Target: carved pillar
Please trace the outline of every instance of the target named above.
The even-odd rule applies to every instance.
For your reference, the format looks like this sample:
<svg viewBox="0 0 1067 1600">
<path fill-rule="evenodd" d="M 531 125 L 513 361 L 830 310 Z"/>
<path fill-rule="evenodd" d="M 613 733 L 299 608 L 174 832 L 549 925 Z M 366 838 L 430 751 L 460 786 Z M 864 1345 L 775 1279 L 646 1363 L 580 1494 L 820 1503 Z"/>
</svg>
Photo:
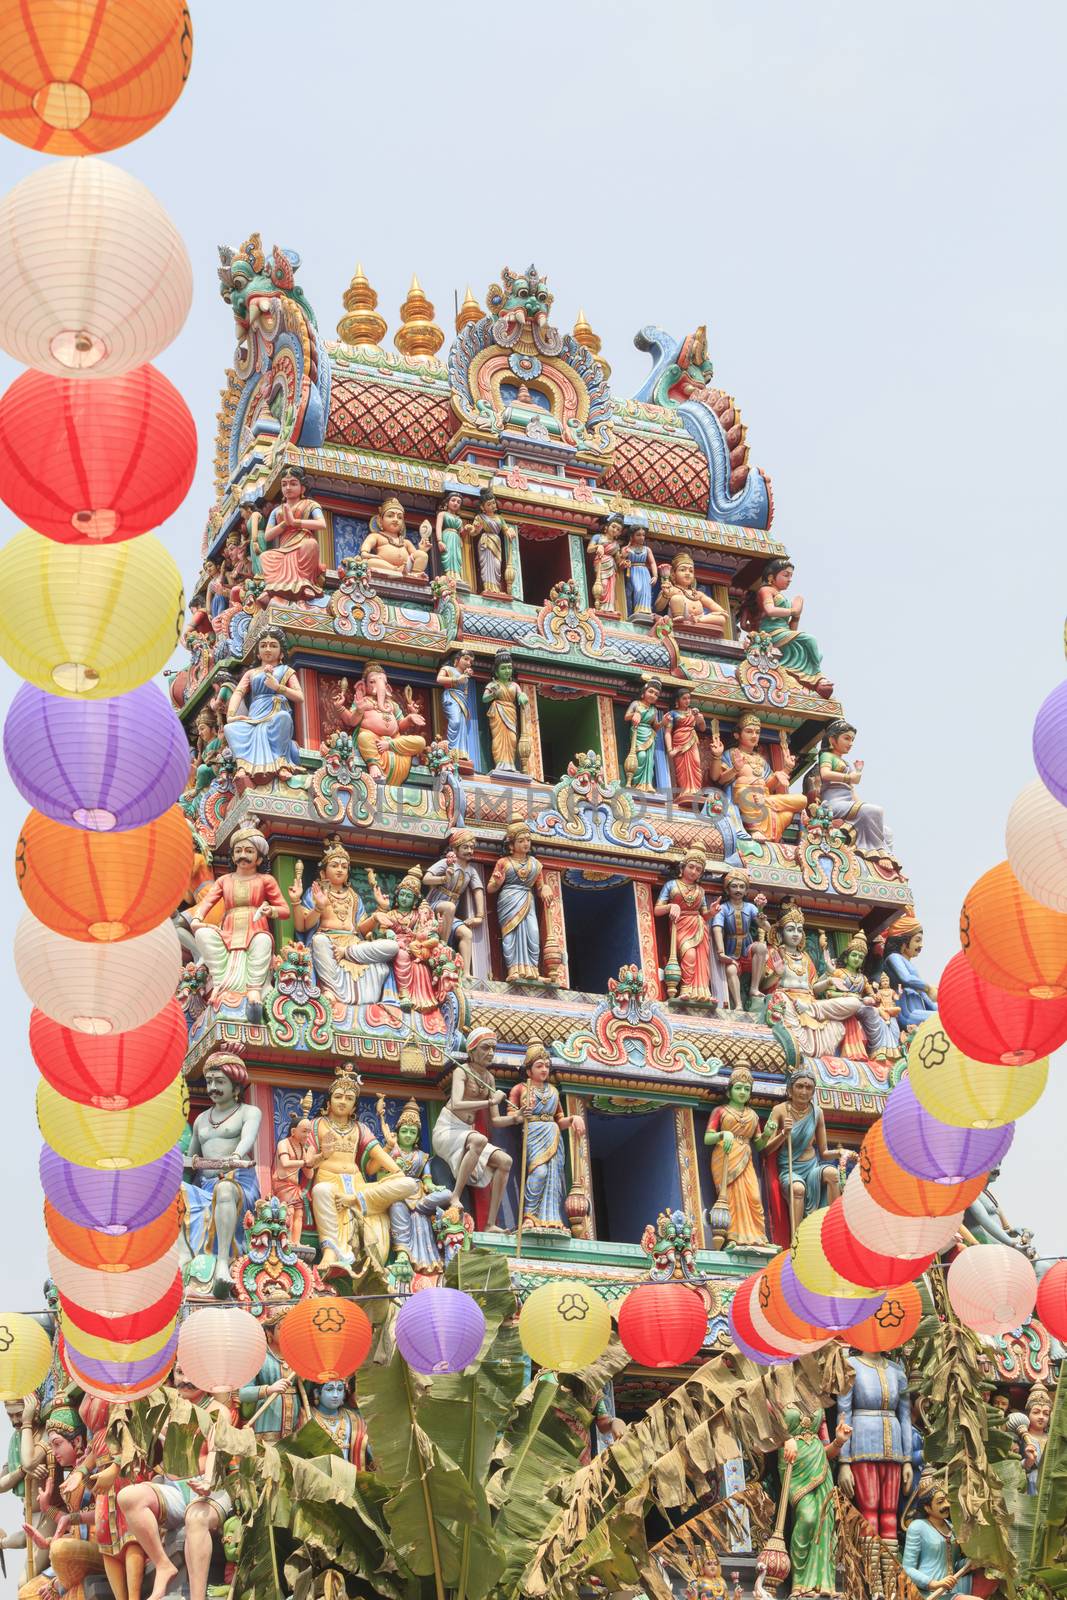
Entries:
<svg viewBox="0 0 1067 1600">
<path fill-rule="evenodd" d="M 528 704 L 522 713 L 525 724 L 525 730 L 531 742 L 531 748 L 528 775 L 539 783 L 545 781 L 542 757 L 538 708 L 538 698 L 536 686 L 523 683 L 522 687 L 528 696 Z"/>
<path fill-rule="evenodd" d="M 612 699 L 607 695 L 598 695 L 597 701 L 600 745 L 606 782 L 611 783 L 619 781 L 621 777 Z"/>
<path fill-rule="evenodd" d="M 319 714 L 317 674 L 308 668 L 302 667 L 297 669 L 297 678 L 304 697 L 303 705 L 291 706 L 294 720 L 294 736 L 299 747 L 318 751 L 322 736 L 319 721 Z"/>
<path fill-rule="evenodd" d="M 543 907 L 545 936 L 542 954 L 542 973 L 559 987 L 569 987 L 567 946 L 562 901 L 562 875 L 557 869 L 545 868 L 543 872 L 543 880 L 547 889 L 552 893 L 552 900 Z M 549 971 L 545 958 L 545 945 L 554 944 L 559 953 L 560 959 L 554 971 Z"/>
<path fill-rule="evenodd" d="M 583 611 L 589 608 L 591 601 L 588 584 L 584 543 L 580 536 L 570 533 L 568 540 L 572 576 L 579 593 L 579 610 Z"/>
<path fill-rule="evenodd" d="M 634 886 L 641 965 L 650 990 L 656 998 L 665 999 L 665 991 L 659 974 L 659 963 L 653 914 L 654 900 L 653 886 L 645 882 L 637 881 Z"/>
<path fill-rule="evenodd" d="M 255 1082 L 249 1085 L 248 1103 L 255 1105 L 261 1112 L 261 1122 L 254 1153 L 260 1196 L 268 1196 L 272 1193 L 271 1180 L 275 1144 L 273 1094 L 269 1084 Z"/>
<path fill-rule="evenodd" d="M 675 1108 L 675 1137 L 679 1179 L 683 1209 L 694 1221 L 693 1243 L 695 1248 L 702 1249 L 706 1247 L 697 1150 L 692 1110 L 688 1107 Z"/>
<path fill-rule="evenodd" d="M 589 1198 L 589 1214 L 574 1232 L 576 1238 L 591 1239 L 597 1236 L 588 1131 L 583 1139 L 576 1138 L 572 1130 L 568 1132 L 572 1187 L 580 1187 Z M 565 1097 L 565 1111 L 568 1116 L 581 1115 L 584 1119 L 587 1115 L 587 1104 L 580 1096 L 568 1093 Z"/>
</svg>

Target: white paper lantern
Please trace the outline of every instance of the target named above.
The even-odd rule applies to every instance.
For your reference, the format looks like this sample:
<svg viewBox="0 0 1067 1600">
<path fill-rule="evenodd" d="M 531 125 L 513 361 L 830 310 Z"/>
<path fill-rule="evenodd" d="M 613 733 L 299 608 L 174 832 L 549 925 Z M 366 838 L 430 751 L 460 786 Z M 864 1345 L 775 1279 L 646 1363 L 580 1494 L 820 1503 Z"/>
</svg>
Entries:
<svg viewBox="0 0 1067 1600">
<path fill-rule="evenodd" d="M 107 1273 L 71 1262 L 50 1241 L 47 1247 L 49 1274 L 61 1294 L 79 1306 L 103 1316 L 126 1316 L 146 1309 L 156 1304 L 172 1284 L 180 1265 L 176 1245 L 151 1265 L 122 1274 Z"/>
<path fill-rule="evenodd" d="M 0 306 L 0 346 L 23 364 L 61 376 L 115 376 L 152 359 L 175 339 L 190 311 L 193 270 L 180 234 L 147 187 L 120 168 L 95 158 L 57 161 L 37 169 L 0 199 L 0 255 L 4 262 L 4 291 Z"/>
<path fill-rule="evenodd" d="M 209 1306 L 189 1314 L 180 1328 L 176 1360 L 182 1374 L 195 1386 L 205 1391 L 235 1390 L 250 1382 L 261 1369 L 267 1354 L 265 1335 L 260 1324 L 251 1313 L 241 1308 L 215 1308 Z"/>
<path fill-rule="evenodd" d="M 963 1218 L 963 1211 L 940 1217 L 908 1217 L 888 1212 L 875 1201 L 862 1181 L 860 1170 L 856 1166 L 847 1180 L 842 1195 L 844 1219 L 857 1242 L 867 1249 L 892 1258 L 921 1259 L 945 1247 L 956 1235 Z"/>
<path fill-rule="evenodd" d="M 1006 826 L 1007 860 L 1022 888 L 1034 899 L 1060 913 L 1067 913 L 1067 808 L 1037 779 L 1023 789 L 1011 807 Z"/>
<path fill-rule="evenodd" d="M 177 987 L 182 968 L 182 948 L 173 924 L 169 920 L 149 933 L 118 943 L 91 944 L 66 938 L 50 930 L 27 911 L 17 927 L 14 943 L 15 968 L 20 982 L 33 1003 L 50 1018 L 74 1030 L 97 1035 L 122 1033 L 148 1022 L 162 1009 Z"/>
<path fill-rule="evenodd" d="M 1037 1279 L 1032 1265 L 1022 1252 L 1004 1244 L 990 1243 L 967 1247 L 953 1260 L 947 1275 L 947 1289 L 951 1305 L 962 1322 L 977 1332 L 990 1335 L 1001 1335 L 1024 1324 L 1034 1309 L 1037 1292 Z"/>
</svg>

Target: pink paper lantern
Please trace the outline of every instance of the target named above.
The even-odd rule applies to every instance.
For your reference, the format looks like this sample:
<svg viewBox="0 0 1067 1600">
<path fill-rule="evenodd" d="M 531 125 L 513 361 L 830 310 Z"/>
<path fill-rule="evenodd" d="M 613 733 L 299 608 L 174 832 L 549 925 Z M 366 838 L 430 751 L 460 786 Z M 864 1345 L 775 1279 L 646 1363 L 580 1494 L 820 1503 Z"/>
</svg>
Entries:
<svg viewBox="0 0 1067 1600">
<path fill-rule="evenodd" d="M 157 1303 L 170 1287 L 180 1266 L 176 1246 L 150 1265 L 122 1274 L 109 1273 L 79 1265 L 65 1258 L 50 1241 L 47 1247 L 49 1274 L 61 1295 L 103 1316 L 120 1317 L 141 1311 Z"/>
<path fill-rule="evenodd" d="M 951 1305 L 961 1321 L 976 1332 L 989 1335 L 1002 1335 L 1024 1324 L 1033 1312 L 1037 1294 L 1037 1280 L 1032 1264 L 1020 1251 L 999 1242 L 966 1247 L 952 1262 L 947 1275 L 947 1289 Z"/>
<path fill-rule="evenodd" d="M 1067 912 L 1067 810 L 1039 779 L 1035 779 L 1022 790 L 1012 805 L 1006 824 L 1006 851 L 1009 864 L 1020 886 L 1034 899 L 1060 913 Z"/>
<path fill-rule="evenodd" d="M 267 1348 L 264 1332 L 258 1320 L 245 1309 L 208 1307 L 190 1313 L 182 1324 L 177 1344 L 177 1364 L 186 1378 L 197 1387 L 205 1391 L 224 1389 L 235 1390 L 250 1382 L 260 1370 L 266 1358 Z"/>
<path fill-rule="evenodd" d="M 948 1245 L 958 1232 L 963 1216 L 962 1211 L 939 1217 L 909 1217 L 888 1212 L 874 1201 L 863 1182 L 859 1169 L 855 1168 L 846 1182 L 842 1197 L 842 1212 L 849 1229 L 861 1245 L 884 1256 L 912 1259 L 926 1258 Z"/>
</svg>

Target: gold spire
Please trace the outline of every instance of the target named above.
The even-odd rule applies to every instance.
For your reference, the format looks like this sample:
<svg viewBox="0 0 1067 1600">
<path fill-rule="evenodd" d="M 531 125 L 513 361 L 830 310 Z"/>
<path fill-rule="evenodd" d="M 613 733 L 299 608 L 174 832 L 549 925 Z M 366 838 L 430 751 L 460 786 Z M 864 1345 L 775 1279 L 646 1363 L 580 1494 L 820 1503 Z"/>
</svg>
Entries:
<svg viewBox="0 0 1067 1600">
<path fill-rule="evenodd" d="M 609 377 L 611 369 L 608 363 L 601 356 L 602 340 L 593 330 L 587 320 L 584 310 L 580 309 L 572 331 L 574 338 L 579 345 L 589 350 L 593 356 L 599 360 L 604 372 L 605 378 Z"/>
<path fill-rule="evenodd" d="M 349 345 L 378 348 L 387 331 L 387 321 L 375 310 L 378 300 L 377 294 L 369 283 L 361 263 L 357 263 L 356 271 L 343 297 L 343 303 L 346 313 L 337 326 L 338 337 Z"/>
<path fill-rule="evenodd" d="M 469 284 L 465 293 L 465 297 L 457 313 L 455 321 L 456 334 L 461 333 L 464 327 L 471 323 L 481 320 L 485 314 L 474 295 Z"/>
<path fill-rule="evenodd" d="M 414 273 L 408 294 L 400 309 L 402 324 L 393 337 L 398 350 L 409 359 L 431 359 L 444 343 L 444 332 L 433 322 L 434 308 L 426 296 Z"/>
</svg>

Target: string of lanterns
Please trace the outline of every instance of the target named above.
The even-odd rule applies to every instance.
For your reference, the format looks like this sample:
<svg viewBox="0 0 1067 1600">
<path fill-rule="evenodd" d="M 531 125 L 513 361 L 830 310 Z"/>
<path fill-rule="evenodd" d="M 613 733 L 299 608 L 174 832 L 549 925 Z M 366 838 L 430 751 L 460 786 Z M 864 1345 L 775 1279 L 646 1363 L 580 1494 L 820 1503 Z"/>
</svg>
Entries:
<svg viewBox="0 0 1067 1600">
<path fill-rule="evenodd" d="M 15 937 L 15 970 L 33 1003 L 29 1046 L 41 1074 L 37 1097 L 49 1269 L 60 1299 L 58 1354 L 70 1376 L 90 1394 L 115 1402 L 147 1393 L 171 1368 L 179 1343 L 178 1201 L 188 1101 L 182 1070 L 187 1031 L 174 996 L 182 955 L 170 915 L 185 894 L 193 864 L 192 837 L 178 805 L 190 760 L 184 732 L 164 694 L 148 681 L 164 666 L 180 636 L 185 603 L 177 565 L 153 531 L 182 503 L 195 473 L 197 446 L 192 416 L 176 388 L 149 364 L 179 333 L 191 305 L 192 267 L 176 226 L 146 187 L 124 171 L 95 157 L 149 131 L 178 99 L 190 67 L 193 29 L 182 0 L 129 0 L 102 8 L 92 0 L 0 0 L 0 126 L 8 138 L 61 159 L 41 165 L 0 200 L 0 243 L 12 268 L 0 318 L 0 346 L 28 367 L 0 398 L 0 475 L 6 505 L 26 524 L 0 553 L 6 603 L 0 623 L 0 654 L 24 681 L 5 720 L 3 753 L 14 784 L 31 806 L 16 848 L 16 877 L 27 909 Z M 43 1380 L 53 1356 L 46 1333 L 31 1317 L 0 1317 L 0 1387 L 6 1397 L 27 1394 Z"/>
</svg>

